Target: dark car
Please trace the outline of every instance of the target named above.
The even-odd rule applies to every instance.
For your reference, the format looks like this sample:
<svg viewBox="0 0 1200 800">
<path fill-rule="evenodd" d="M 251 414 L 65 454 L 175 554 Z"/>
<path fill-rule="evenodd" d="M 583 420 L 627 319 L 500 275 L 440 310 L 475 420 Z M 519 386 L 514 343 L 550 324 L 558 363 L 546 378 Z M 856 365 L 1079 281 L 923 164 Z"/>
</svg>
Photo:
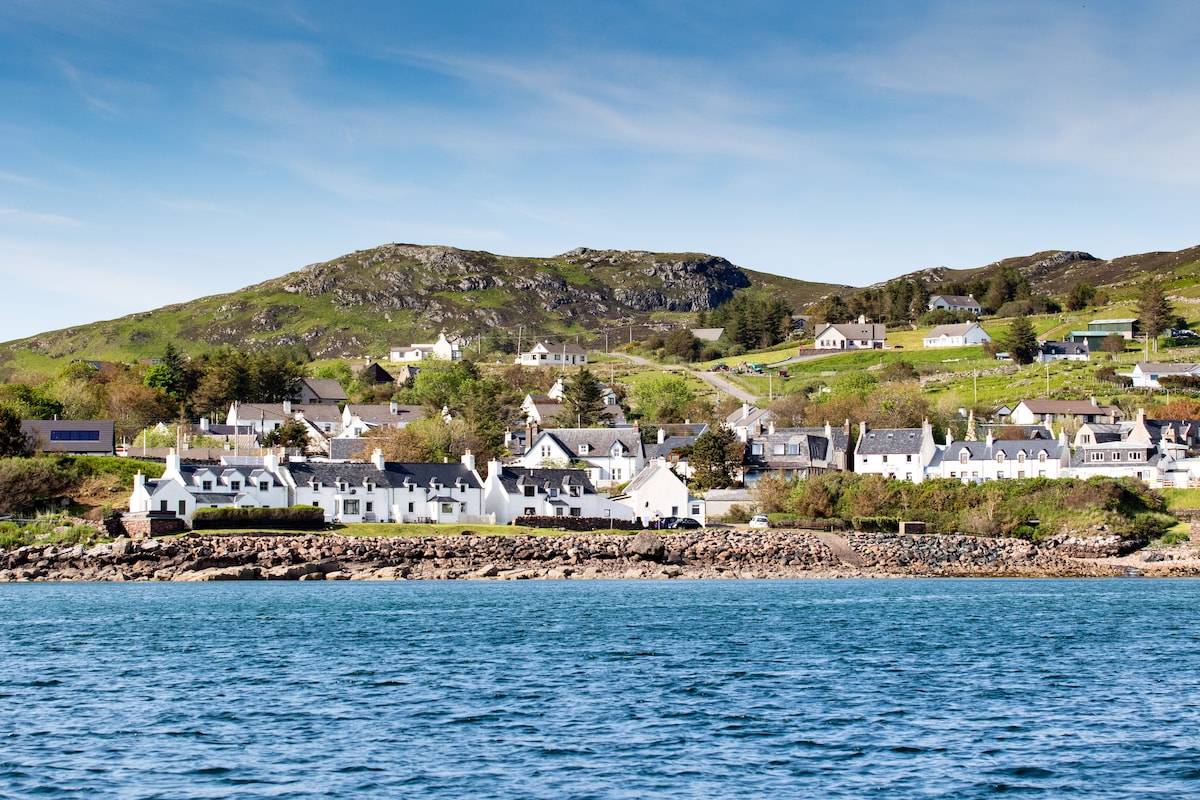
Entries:
<svg viewBox="0 0 1200 800">
<path fill-rule="evenodd" d="M 694 518 L 686 517 L 665 517 L 660 522 L 660 528 L 665 529 L 698 529 L 703 527 L 701 523 Z"/>
</svg>

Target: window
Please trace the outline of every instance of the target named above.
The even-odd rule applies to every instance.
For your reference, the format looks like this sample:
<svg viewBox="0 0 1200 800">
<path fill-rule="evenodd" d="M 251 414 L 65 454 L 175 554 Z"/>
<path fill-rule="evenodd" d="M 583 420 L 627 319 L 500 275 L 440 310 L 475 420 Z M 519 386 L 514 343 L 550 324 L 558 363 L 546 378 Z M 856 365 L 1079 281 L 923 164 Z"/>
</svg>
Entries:
<svg viewBox="0 0 1200 800">
<path fill-rule="evenodd" d="M 160 500 L 160 511 L 164 512 L 168 511 L 168 501 L 164 500 Z"/>
<path fill-rule="evenodd" d="M 1005 474 L 1004 471 L 998 471 L 997 474 L 997 479 L 1001 479 L 1001 480 L 1005 478 Z"/>
<path fill-rule="evenodd" d="M 181 499 L 178 503 L 178 512 L 177 512 L 179 516 L 186 516 L 186 501 Z"/>
<path fill-rule="evenodd" d="M 365 504 L 365 512 L 369 513 L 373 512 L 373 502 L 367 501 Z"/>
<path fill-rule="evenodd" d="M 1121 458 L 1121 454 L 1118 452 L 1114 451 L 1112 454 L 1112 461 L 1119 461 Z"/>
<path fill-rule="evenodd" d="M 590 453 L 590 445 L 587 443 L 581 443 L 578 449 L 581 455 Z"/>
<path fill-rule="evenodd" d="M 690 508 L 690 512 L 691 516 L 696 517 L 700 515 L 700 504 L 693 504 Z"/>
<path fill-rule="evenodd" d="M 572 497 L 581 497 L 581 487 L 577 485 L 570 485 L 569 488 L 569 495 Z"/>
<path fill-rule="evenodd" d="M 360 505 L 358 500 L 352 500 L 348 499 L 343 501 L 342 508 L 343 506 L 343 513 L 349 515 L 358 515 L 359 513 Z"/>
<path fill-rule="evenodd" d="M 773 445 L 772 449 L 773 455 L 785 455 L 785 446 L 783 443 L 779 443 Z"/>
<path fill-rule="evenodd" d="M 997 463 L 1003 463 L 1005 460 L 1005 453 L 1002 451 L 997 452 L 995 459 Z"/>
<path fill-rule="evenodd" d="M 1132 461 L 1137 461 L 1144 460 L 1144 453 L 1140 452 L 1132 451 L 1128 455 L 1128 459 Z"/>
<path fill-rule="evenodd" d="M 547 458 L 551 456 L 551 447 L 547 444 L 543 444 L 540 449 L 540 453 L 543 458 Z"/>
<path fill-rule="evenodd" d="M 787 449 L 787 453 L 790 455 L 799 455 L 799 444 L 795 443 L 789 443 Z"/>
<path fill-rule="evenodd" d="M 965 450 L 960 453 L 959 461 L 964 464 L 968 462 L 968 458 L 969 456 L 968 452 Z"/>
<path fill-rule="evenodd" d="M 441 512 L 445 514 L 450 514 L 454 513 L 454 503 L 444 502 L 441 505 Z"/>
<path fill-rule="evenodd" d="M 1020 451 L 1017 456 L 1017 462 L 1023 464 L 1026 460 L 1026 455 L 1024 451 Z"/>
<path fill-rule="evenodd" d="M 270 490 L 270 481 L 263 480 L 258 482 L 258 491 L 263 492 Z"/>
<path fill-rule="evenodd" d="M 913 459 L 913 455 L 909 454 L 907 455 L 906 456 L 906 461 L 907 463 L 911 463 Z"/>
<path fill-rule="evenodd" d="M 1047 455 L 1044 451 L 1039 453 L 1039 457 L 1038 458 L 1039 462 L 1044 463 L 1045 463 L 1047 459 Z"/>
<path fill-rule="evenodd" d="M 319 505 L 320 504 L 316 501 L 313 501 L 312 505 L 315 507 L 318 507 Z"/>
<path fill-rule="evenodd" d="M 619 468 L 612 469 L 613 480 L 618 481 L 622 480 L 623 469 Z"/>
<path fill-rule="evenodd" d="M 1091 461 L 1104 461 L 1104 454 L 1101 452 L 1093 452 L 1089 454 Z"/>
<path fill-rule="evenodd" d="M 230 481 L 230 487 L 231 491 L 241 491 L 241 482 L 236 480 Z"/>
<path fill-rule="evenodd" d="M 410 502 L 407 509 L 409 513 L 413 513 L 414 511 L 414 503 Z"/>
<path fill-rule="evenodd" d="M 1039 470 L 1038 473 L 1038 477 L 1044 478 L 1047 474 L 1045 470 Z"/>
<path fill-rule="evenodd" d="M 524 507 L 524 516 L 532 516 L 536 515 L 536 509 L 533 507 Z"/>
<path fill-rule="evenodd" d="M 1017 474 L 1017 478 L 1022 479 L 1026 477 L 1025 473 L 1023 470 L 1019 470 Z"/>
<path fill-rule="evenodd" d="M 882 463 L 887 463 L 887 456 L 885 453 L 882 457 Z"/>
<path fill-rule="evenodd" d="M 210 480 L 205 480 L 201 482 L 201 487 L 203 491 L 211 491 L 213 487 L 213 482 Z"/>
<path fill-rule="evenodd" d="M 318 480 L 313 480 L 311 484 L 314 491 L 320 491 L 322 488 L 322 483 Z"/>
<path fill-rule="evenodd" d="M 535 487 L 532 485 L 525 485 L 523 488 L 523 495 L 526 497 L 533 497 L 535 494 Z"/>
<path fill-rule="evenodd" d="M 564 516 L 564 508 L 560 507 L 556 507 L 555 510 L 555 516 Z"/>
<path fill-rule="evenodd" d="M 577 507 L 571 507 L 569 511 L 569 515 L 575 517 L 581 517 L 581 508 Z"/>
<path fill-rule="evenodd" d="M 369 492 L 373 492 L 375 489 L 375 484 L 368 480 L 365 484 L 365 491 Z"/>
<path fill-rule="evenodd" d="M 763 445 L 760 443 L 755 443 L 751 445 L 751 455 L 763 455 Z"/>
</svg>

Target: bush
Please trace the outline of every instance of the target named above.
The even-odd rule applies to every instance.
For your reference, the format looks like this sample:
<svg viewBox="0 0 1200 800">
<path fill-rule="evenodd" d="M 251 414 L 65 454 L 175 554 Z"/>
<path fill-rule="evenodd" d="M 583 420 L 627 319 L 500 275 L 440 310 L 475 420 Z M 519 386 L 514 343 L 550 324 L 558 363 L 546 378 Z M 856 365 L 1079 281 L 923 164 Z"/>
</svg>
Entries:
<svg viewBox="0 0 1200 800">
<path fill-rule="evenodd" d="M 748 523 L 753 515 L 752 509 L 740 504 L 732 504 L 724 520 L 731 523 Z"/>
<path fill-rule="evenodd" d="M 33 458 L 12 458 L 0 460 L 0 513 L 15 514 L 32 512 L 58 498 L 74 484 L 75 478 L 73 471 L 63 466 L 59 459 L 48 457 Z"/>
<path fill-rule="evenodd" d="M 316 530 L 325 527 L 324 513 L 321 508 L 313 506 L 295 506 L 288 508 L 205 508 L 197 509 L 192 518 L 192 529 L 258 528 L 298 530 Z"/>
<path fill-rule="evenodd" d="M 852 517 L 851 524 L 855 530 L 861 532 L 886 533 L 898 533 L 900 520 L 896 517 L 878 516 L 867 517 Z"/>
</svg>

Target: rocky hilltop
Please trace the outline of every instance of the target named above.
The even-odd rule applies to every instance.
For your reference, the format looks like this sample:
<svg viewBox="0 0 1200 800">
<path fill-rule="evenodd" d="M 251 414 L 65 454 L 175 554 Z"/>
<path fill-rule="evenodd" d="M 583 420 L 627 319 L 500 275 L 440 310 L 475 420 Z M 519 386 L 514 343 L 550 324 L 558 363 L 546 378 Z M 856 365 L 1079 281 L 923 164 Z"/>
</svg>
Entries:
<svg viewBox="0 0 1200 800">
<path fill-rule="evenodd" d="M 1117 539 L 1077 539 L 1061 535 L 1041 542 L 961 536 L 840 535 L 805 531 L 728 531 L 711 530 L 658 535 L 647 531 L 636 535 L 488 536 L 353 538 L 330 535 L 267 534 L 226 536 L 190 534 L 175 540 L 123 540 L 91 547 L 30 546 L 0 553 L 0 581 L 133 581 L 495 579 L 893 577 L 1114 576 L 1132 573 L 1181 576 L 1200 576 L 1200 560 L 1152 551 L 1130 557 L 1127 543 Z"/>
<path fill-rule="evenodd" d="M 646 324 L 654 313 L 710 311 L 745 289 L 785 296 L 798 309 L 839 288 L 747 271 L 723 258 L 707 254 L 579 249 L 548 258 L 511 257 L 449 247 L 388 244 L 307 266 L 295 272 L 228 294 L 211 296 L 115 320 L 48 333 L 8 344 L 9 354 L 24 349 L 55 358 L 78 357 L 124 360 L 160 355 L 168 340 L 191 354 L 225 345 L 249 349 L 296 347 L 317 358 L 386 354 L 389 346 L 429 340 L 439 330 L 470 337 L 493 330 L 524 331 L 527 336 L 590 336 L 603 327 Z"/>
</svg>

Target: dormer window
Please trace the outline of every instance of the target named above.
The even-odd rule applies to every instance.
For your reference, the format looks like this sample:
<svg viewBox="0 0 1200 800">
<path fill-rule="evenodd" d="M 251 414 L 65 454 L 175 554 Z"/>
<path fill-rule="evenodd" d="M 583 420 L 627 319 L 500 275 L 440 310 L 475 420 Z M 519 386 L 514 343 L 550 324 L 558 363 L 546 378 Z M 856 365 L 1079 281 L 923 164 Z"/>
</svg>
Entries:
<svg viewBox="0 0 1200 800">
<path fill-rule="evenodd" d="M 569 485 L 569 492 L 571 497 L 577 497 L 581 496 L 582 487 L 575 485 Z"/>
<path fill-rule="evenodd" d="M 590 444 L 586 443 L 580 443 L 578 450 L 581 455 L 585 455 L 589 453 L 591 448 Z"/>
<path fill-rule="evenodd" d="M 523 486 L 523 496 L 527 497 L 531 497 L 535 496 L 535 485 L 528 484 Z"/>
<path fill-rule="evenodd" d="M 260 480 L 258 483 L 258 491 L 263 492 L 270 490 L 270 482 L 267 480 Z"/>
<path fill-rule="evenodd" d="M 322 485 L 321 481 L 315 479 L 311 481 L 311 486 L 314 491 L 319 491 L 322 489 Z"/>
<path fill-rule="evenodd" d="M 213 488 L 213 480 L 201 480 L 201 487 L 202 491 L 211 491 Z"/>
<path fill-rule="evenodd" d="M 1026 460 L 1026 455 L 1024 451 L 1018 453 L 1017 459 L 1018 463 L 1022 463 L 1023 464 Z"/>
<path fill-rule="evenodd" d="M 969 455 L 968 451 L 964 450 L 960 453 L 960 459 L 959 457 L 960 463 L 964 464 L 968 462 Z"/>
<path fill-rule="evenodd" d="M 1042 463 L 1046 462 L 1047 458 L 1047 455 L 1044 451 L 1039 453 L 1038 460 Z"/>
<path fill-rule="evenodd" d="M 336 483 L 337 490 L 340 492 L 344 492 L 348 489 L 348 485 L 345 481 L 339 480 Z"/>
<path fill-rule="evenodd" d="M 996 455 L 995 459 L 997 463 L 1003 463 L 1005 460 L 1005 453 L 1002 451 L 998 451 Z"/>
<path fill-rule="evenodd" d="M 365 490 L 368 492 L 373 492 L 375 489 L 375 485 L 371 480 L 366 480 L 364 483 Z"/>
<path fill-rule="evenodd" d="M 230 487 L 231 491 L 241 491 L 241 481 L 237 480 L 230 480 Z"/>
</svg>

